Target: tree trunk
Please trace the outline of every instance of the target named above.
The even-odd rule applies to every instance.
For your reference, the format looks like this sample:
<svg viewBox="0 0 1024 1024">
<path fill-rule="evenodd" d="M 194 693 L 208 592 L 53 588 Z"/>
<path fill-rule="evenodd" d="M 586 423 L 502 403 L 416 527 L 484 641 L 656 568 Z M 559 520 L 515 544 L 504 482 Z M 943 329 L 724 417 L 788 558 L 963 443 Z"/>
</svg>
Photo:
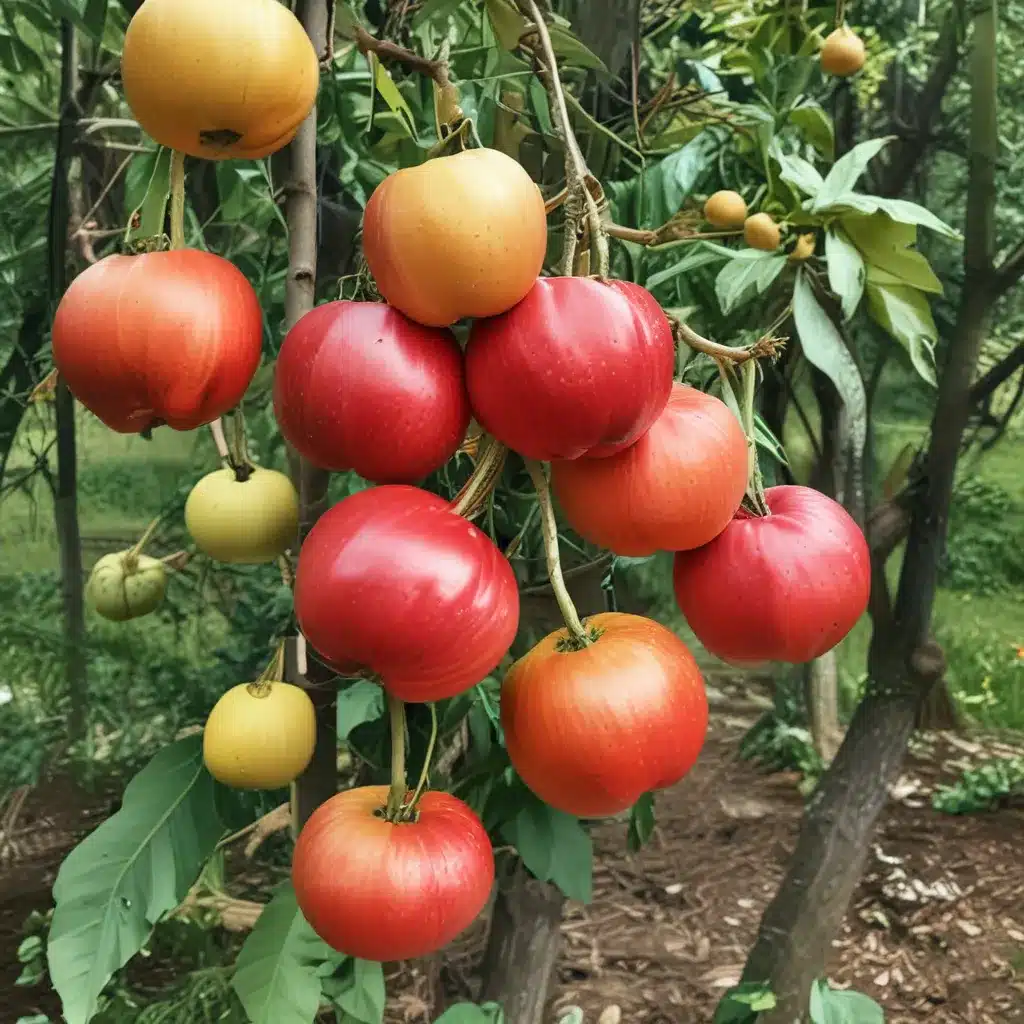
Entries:
<svg viewBox="0 0 1024 1024">
<path fill-rule="evenodd" d="M 940 381 L 924 475 L 914 496 L 909 537 L 895 606 L 890 602 L 884 580 L 884 565 L 876 558 L 872 600 L 874 626 L 868 668 L 871 682 L 838 753 L 809 804 L 789 871 L 762 919 L 760 930 L 744 971 L 744 980 L 769 984 L 777 996 L 777 1007 L 758 1018 L 764 1024 L 800 1024 L 807 1021 L 810 986 L 825 970 L 830 943 L 839 930 L 867 854 L 876 821 L 886 801 L 887 790 L 900 771 L 908 739 L 922 705 L 945 669 L 942 650 L 928 635 L 958 456 L 970 409 L 970 391 L 993 299 L 992 243 L 995 202 L 995 168 L 998 145 L 996 95 L 997 0 L 992 1 L 976 12 L 972 63 L 972 131 L 964 257 L 966 278 L 951 344 Z"/>
<path fill-rule="evenodd" d="M 286 330 L 314 307 L 318 250 L 317 227 L 317 108 L 315 104 L 288 148 L 289 177 L 286 186 L 286 216 L 289 232 L 289 262 L 285 300 Z M 306 673 L 301 673 L 296 656 L 290 678 L 300 685 L 306 684 L 317 710 L 317 732 L 314 756 L 309 766 L 294 785 L 293 814 L 296 827 L 300 828 L 318 806 L 335 794 L 337 788 L 336 689 L 322 686 L 334 676 L 317 661 L 310 659 Z M 298 469 L 295 483 L 300 497 L 300 525 L 296 551 L 327 505 L 327 492 L 330 475 L 293 455 L 288 461 Z M 299 0 L 296 11 L 318 55 L 324 53 L 327 45 L 328 11 L 327 0 Z"/>
<path fill-rule="evenodd" d="M 487 944 L 482 963 L 481 1001 L 494 1001 L 503 1007 L 506 1024 L 543 1024 L 549 989 L 560 946 L 560 925 L 565 898 L 556 886 L 533 879 L 517 857 L 508 857 L 499 877 Z M 523 654 L 545 635 L 564 624 L 550 588 L 539 594 L 531 587 L 523 596 L 521 606 L 521 629 L 512 653 Z M 567 578 L 567 587 L 582 617 L 606 611 L 606 596 L 601 584 L 608 564 L 602 563 L 593 568 Z"/>
<path fill-rule="evenodd" d="M 64 382 L 59 380 L 55 397 L 57 465 L 57 481 L 54 496 L 55 528 L 59 544 L 61 587 L 65 632 L 65 677 L 70 706 L 68 733 L 71 740 L 81 739 L 86 731 L 88 698 L 83 565 L 77 503 L 77 461 L 74 398 Z M 64 18 L 61 22 L 61 110 L 51 191 L 48 231 L 50 309 L 54 310 L 67 285 L 67 245 L 71 215 L 70 176 L 78 114 L 76 99 L 78 84 L 78 55 L 75 28 Z"/>
<path fill-rule="evenodd" d="M 806 671 L 807 705 L 810 727 L 816 750 L 826 765 L 834 759 L 843 739 L 839 709 L 839 679 L 836 652 L 832 650 L 809 664 Z"/>
</svg>

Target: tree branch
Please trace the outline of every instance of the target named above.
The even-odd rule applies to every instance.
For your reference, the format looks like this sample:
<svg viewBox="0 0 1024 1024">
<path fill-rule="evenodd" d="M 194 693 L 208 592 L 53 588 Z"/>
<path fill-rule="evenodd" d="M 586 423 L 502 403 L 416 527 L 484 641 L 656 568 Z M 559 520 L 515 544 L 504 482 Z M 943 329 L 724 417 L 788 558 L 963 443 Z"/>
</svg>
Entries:
<svg viewBox="0 0 1024 1024">
<path fill-rule="evenodd" d="M 353 38 L 359 50 L 364 54 L 373 52 L 382 63 L 401 63 L 410 70 L 431 78 L 442 89 L 451 86 L 448 63 L 443 60 L 432 60 L 421 56 L 413 51 L 389 41 L 376 38 L 360 26 L 355 26 L 353 30 Z"/>
<path fill-rule="evenodd" d="M 993 286 L 993 291 L 995 298 L 1000 298 L 1017 285 L 1024 275 L 1024 240 L 1003 260 L 1000 266 L 996 268 Z"/>
<path fill-rule="evenodd" d="M 937 55 L 928 78 L 912 106 L 912 125 L 899 125 L 899 110 L 894 120 L 893 133 L 900 137 L 900 142 L 890 150 L 890 158 L 879 178 L 875 191 L 882 196 L 898 197 L 906 188 L 929 149 L 925 143 L 931 135 L 932 125 L 940 113 L 943 100 L 950 84 L 959 67 L 962 47 L 966 36 L 966 0 L 953 0 L 936 46 Z"/>
<path fill-rule="evenodd" d="M 970 402 L 972 406 L 977 406 L 990 396 L 1020 368 L 1024 365 L 1024 342 L 1019 344 L 1003 359 L 992 367 L 980 378 L 975 382 L 970 391 Z"/>
</svg>

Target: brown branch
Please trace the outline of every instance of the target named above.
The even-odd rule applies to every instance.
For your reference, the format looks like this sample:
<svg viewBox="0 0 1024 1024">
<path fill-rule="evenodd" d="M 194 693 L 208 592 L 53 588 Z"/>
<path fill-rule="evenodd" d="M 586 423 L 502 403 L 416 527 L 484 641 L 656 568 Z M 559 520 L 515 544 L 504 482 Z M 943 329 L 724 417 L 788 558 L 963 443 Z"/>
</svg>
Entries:
<svg viewBox="0 0 1024 1024">
<path fill-rule="evenodd" d="M 975 382 L 971 389 L 969 398 L 971 405 L 977 405 L 983 402 L 1024 365 L 1024 342 L 1019 344 L 1003 359 L 990 368 L 984 375 Z"/>
<path fill-rule="evenodd" d="M 894 147 L 889 160 L 881 174 L 875 190 L 883 196 L 898 196 L 904 191 L 927 152 L 932 124 L 939 115 L 946 92 L 960 65 L 961 49 L 966 33 L 965 0 L 955 0 L 949 11 L 937 44 L 937 58 L 919 95 L 914 100 L 914 123 L 900 132 L 898 122 L 893 126 L 900 139 L 898 146 Z"/>
<path fill-rule="evenodd" d="M 724 361 L 739 365 L 753 359 L 766 357 L 775 358 L 781 351 L 788 339 L 778 337 L 771 333 L 765 335 L 748 347 L 731 347 L 713 341 L 698 334 L 683 322 L 670 318 L 674 333 L 677 339 L 694 350 L 705 354 L 720 362 Z"/>
<path fill-rule="evenodd" d="M 442 60 L 433 60 L 423 57 L 408 49 L 392 42 L 376 38 L 360 26 L 356 26 L 353 31 L 353 38 L 360 52 L 364 54 L 371 52 L 383 63 L 401 63 L 410 70 L 431 78 L 439 88 L 444 89 L 451 86 L 448 63 Z"/>
<path fill-rule="evenodd" d="M 993 285 L 994 298 L 1000 298 L 1007 292 L 1017 285 L 1024 275 L 1024 241 L 1021 241 L 996 270 Z"/>
</svg>

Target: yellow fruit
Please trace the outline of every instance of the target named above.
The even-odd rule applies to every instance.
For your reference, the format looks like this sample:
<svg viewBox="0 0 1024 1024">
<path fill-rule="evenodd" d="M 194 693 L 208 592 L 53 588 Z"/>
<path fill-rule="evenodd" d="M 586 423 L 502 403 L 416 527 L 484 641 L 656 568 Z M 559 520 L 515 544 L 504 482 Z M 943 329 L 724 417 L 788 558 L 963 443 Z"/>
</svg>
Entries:
<svg viewBox="0 0 1024 1024">
<path fill-rule="evenodd" d="M 199 549 L 215 560 L 226 563 L 259 564 L 273 561 L 295 543 L 299 520 L 298 496 L 288 476 L 272 470 L 254 467 L 247 479 L 241 481 L 233 469 L 223 467 L 202 478 L 191 491 L 185 505 L 185 525 Z"/>
<path fill-rule="evenodd" d="M 746 219 L 748 210 L 746 202 L 739 193 L 729 190 L 720 190 L 709 197 L 704 206 L 704 217 L 713 226 L 720 229 L 732 229 L 741 227 Z"/>
<path fill-rule="evenodd" d="M 212 775 L 225 785 L 243 789 L 277 789 L 290 784 L 306 769 L 313 755 L 316 736 L 315 710 L 309 696 L 300 688 L 287 683 L 275 681 L 262 684 L 239 684 L 223 694 L 210 713 L 203 735 L 203 751 L 205 764 Z"/>
<path fill-rule="evenodd" d="M 858 35 L 845 25 L 833 31 L 824 41 L 820 54 L 822 70 L 829 74 L 840 77 L 849 77 L 860 71 L 864 65 L 866 58 L 865 45 Z"/>
<path fill-rule="evenodd" d="M 779 227 L 770 215 L 762 213 L 750 216 L 744 223 L 744 239 L 749 247 L 766 251 L 774 251 L 779 248 L 781 241 L 781 233 Z"/>
<path fill-rule="evenodd" d="M 166 568 L 159 559 L 143 555 L 134 555 L 130 549 L 102 556 L 94 565 L 86 585 L 85 599 L 99 615 L 113 621 L 122 622 L 149 614 L 160 605 L 165 595 L 167 578 Z"/>
<path fill-rule="evenodd" d="M 816 245 L 816 236 L 812 233 L 799 235 L 793 250 L 789 253 L 789 259 L 794 262 L 802 262 L 807 260 L 814 254 Z"/>
<path fill-rule="evenodd" d="M 122 78 L 126 99 L 141 127 L 160 144 L 203 159 L 254 159 L 269 155 L 289 143 L 314 103 L 319 84 L 319 59 L 305 31 L 287 5 L 274 0 L 145 0 L 128 25 L 123 45 Z"/>
</svg>

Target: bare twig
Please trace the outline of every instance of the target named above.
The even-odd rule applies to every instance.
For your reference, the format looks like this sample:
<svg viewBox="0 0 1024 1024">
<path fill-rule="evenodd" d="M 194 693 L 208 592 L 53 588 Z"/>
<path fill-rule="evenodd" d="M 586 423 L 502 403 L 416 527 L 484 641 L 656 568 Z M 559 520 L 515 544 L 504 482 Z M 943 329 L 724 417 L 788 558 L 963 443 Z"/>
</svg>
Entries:
<svg viewBox="0 0 1024 1024">
<path fill-rule="evenodd" d="M 749 346 L 741 347 L 727 346 L 702 337 L 681 321 L 671 320 L 674 332 L 679 340 L 695 350 L 710 356 L 718 362 L 726 361 L 738 365 L 753 359 L 777 357 L 788 339 L 778 337 L 770 332 Z"/>
<path fill-rule="evenodd" d="M 409 69 L 430 78 L 443 90 L 451 85 L 447 61 L 428 59 L 404 47 L 386 40 L 379 39 L 369 33 L 360 26 L 356 26 L 353 31 L 353 38 L 359 50 L 364 54 L 371 52 L 383 63 L 397 62 L 402 64 Z"/>
</svg>

